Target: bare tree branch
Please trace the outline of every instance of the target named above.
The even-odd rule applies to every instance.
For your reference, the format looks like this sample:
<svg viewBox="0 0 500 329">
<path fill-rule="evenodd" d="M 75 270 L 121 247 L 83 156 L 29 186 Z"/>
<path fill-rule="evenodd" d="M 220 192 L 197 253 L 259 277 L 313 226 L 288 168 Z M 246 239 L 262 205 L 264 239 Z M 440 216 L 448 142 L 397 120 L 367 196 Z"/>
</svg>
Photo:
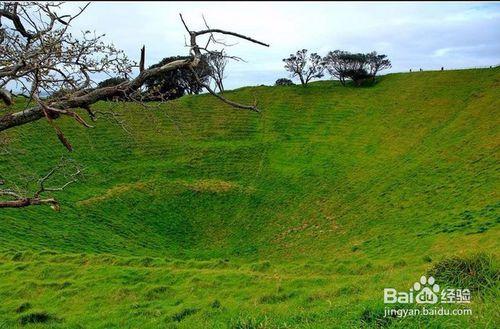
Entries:
<svg viewBox="0 0 500 329">
<path fill-rule="evenodd" d="M 140 72 L 143 72 L 144 71 L 145 59 L 145 47 L 143 44 L 143 47 L 141 48 L 140 65 L 139 63 Z"/>
<path fill-rule="evenodd" d="M 27 196 L 20 192 L 15 191 L 11 189 L 0 189 L 0 208 L 18 208 L 36 205 L 49 205 L 53 210 L 58 211 L 60 210 L 60 204 L 54 197 L 43 197 L 42 194 L 49 192 L 57 192 L 62 191 L 72 184 L 77 182 L 82 172 L 80 168 L 70 161 L 63 159 L 62 158 L 58 165 L 53 168 L 44 176 L 38 181 L 38 188 L 36 192 L 34 192 L 32 196 Z M 69 169 L 71 163 L 74 165 L 74 172 L 68 176 L 68 181 L 59 186 L 46 187 L 46 183 L 52 178 L 55 173 L 57 173 L 63 169 Z M 5 184 L 2 180 L 0 185 Z"/>
<path fill-rule="evenodd" d="M 223 81 L 225 78 L 225 71 L 228 60 L 231 56 L 226 56 L 224 49 L 219 52 L 210 52 L 207 57 L 207 58 L 211 73 L 210 76 L 214 80 L 215 86 L 220 92 L 224 92 L 224 88 Z"/>
<path fill-rule="evenodd" d="M 241 109 L 250 110 L 255 112 L 259 112 L 261 111 L 257 108 L 257 104 L 255 100 L 253 105 L 246 105 L 235 102 L 228 99 L 227 99 L 221 95 L 216 93 L 209 85 L 201 81 L 198 76 L 196 72 L 192 69 L 192 72 L 196 78 L 199 84 L 201 85 L 211 94 L 225 103 L 232 106 L 233 107 Z"/>
<path fill-rule="evenodd" d="M 247 36 L 237 33 L 229 31 L 218 29 L 206 29 L 208 30 L 197 31 L 199 32 L 194 32 L 196 36 L 205 35 L 203 34 L 212 33 L 217 33 L 229 35 L 249 41 L 263 46 L 269 47 L 269 44 L 267 44 Z"/>
</svg>

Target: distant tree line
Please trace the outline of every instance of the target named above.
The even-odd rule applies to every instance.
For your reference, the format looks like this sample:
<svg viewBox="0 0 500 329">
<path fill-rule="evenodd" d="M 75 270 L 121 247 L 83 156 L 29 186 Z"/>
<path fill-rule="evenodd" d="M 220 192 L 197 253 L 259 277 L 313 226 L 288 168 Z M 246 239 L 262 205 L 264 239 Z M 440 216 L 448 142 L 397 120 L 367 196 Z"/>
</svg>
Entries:
<svg viewBox="0 0 500 329">
<path fill-rule="evenodd" d="M 387 69 L 391 67 L 391 63 L 386 54 L 379 54 L 375 51 L 368 53 L 352 53 L 340 50 L 330 51 L 326 56 L 322 57 L 316 53 L 310 53 L 308 56 L 308 50 L 302 49 L 291 55 L 287 58 L 283 59 L 285 69 L 289 72 L 292 78 L 297 77 L 302 85 L 306 85 L 313 79 L 320 78 L 324 76 L 325 71 L 329 73 L 331 77 L 340 81 L 342 85 L 346 86 L 346 81 L 351 80 L 357 87 L 366 82 L 374 83 L 376 75 L 382 70 Z M 279 79 L 275 85 L 283 85 L 285 79 Z"/>
<path fill-rule="evenodd" d="M 366 82 L 375 82 L 375 77 L 380 71 L 391 67 L 391 63 L 387 56 L 374 51 L 369 53 L 351 53 L 347 51 L 335 50 L 322 57 L 316 53 L 309 53 L 305 48 L 283 59 L 285 69 L 290 72 L 291 78 L 298 78 L 301 84 L 305 86 L 312 80 L 322 78 L 326 72 L 333 78 L 339 80 L 344 87 L 349 79 L 358 87 Z M 227 54 L 223 50 L 218 52 L 211 52 L 203 55 L 199 65 L 194 68 L 195 72 L 186 67 L 182 67 L 168 71 L 145 80 L 144 88 L 141 92 L 141 100 L 146 101 L 172 100 L 187 94 L 199 94 L 203 89 L 203 84 L 214 83 L 214 89 L 220 92 L 224 91 L 223 81 L 225 77 L 225 70 L 228 60 Z M 128 79 L 120 77 L 112 77 L 99 83 L 99 88 L 119 85 Z M 189 58 L 181 56 L 172 56 L 163 59 L 159 62 L 149 67 L 150 70 L 172 62 Z M 294 85 L 293 81 L 287 78 L 277 79 L 275 85 Z M 125 95 L 112 97 L 116 99 L 126 99 Z"/>
</svg>

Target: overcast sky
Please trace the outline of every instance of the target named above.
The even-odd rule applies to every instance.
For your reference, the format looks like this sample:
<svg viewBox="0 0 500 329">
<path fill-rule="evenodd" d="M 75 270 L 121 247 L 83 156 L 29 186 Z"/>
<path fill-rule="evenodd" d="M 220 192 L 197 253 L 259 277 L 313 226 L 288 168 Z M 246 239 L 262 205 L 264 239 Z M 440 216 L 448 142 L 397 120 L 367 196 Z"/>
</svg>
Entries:
<svg viewBox="0 0 500 329">
<path fill-rule="evenodd" d="M 177 15 L 181 12 L 191 29 L 204 29 L 202 14 L 211 27 L 229 30 L 250 36 L 270 44 L 269 48 L 225 37 L 226 42 L 238 42 L 235 46 L 228 48 L 229 53 L 246 59 L 247 63 L 231 63 L 228 67 L 228 77 L 225 84 L 227 89 L 248 85 L 271 84 L 278 78 L 288 76 L 283 68 L 282 59 L 291 53 L 303 48 L 325 55 L 330 50 L 340 49 L 355 52 L 366 52 L 374 50 L 388 55 L 393 65 L 391 72 L 407 71 L 411 68 L 416 69 L 460 68 L 495 65 L 500 64 L 500 3 L 402 3 L 274 2 L 206 2 L 94 2 L 73 25 L 73 30 L 94 30 L 99 33 L 105 33 L 107 39 L 123 50 L 132 58 L 138 60 L 140 47 L 144 44 L 147 51 L 146 64 L 151 65 L 168 56 L 188 54 L 184 41 L 185 31 Z M 83 5 L 74 3 L 67 6 Z"/>
</svg>

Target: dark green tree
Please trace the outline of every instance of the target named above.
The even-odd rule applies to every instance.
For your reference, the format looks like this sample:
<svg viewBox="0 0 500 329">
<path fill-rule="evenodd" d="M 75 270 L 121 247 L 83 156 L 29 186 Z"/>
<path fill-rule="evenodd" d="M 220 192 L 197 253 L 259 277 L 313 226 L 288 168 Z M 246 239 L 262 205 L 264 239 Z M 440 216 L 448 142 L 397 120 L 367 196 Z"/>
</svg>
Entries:
<svg viewBox="0 0 500 329">
<path fill-rule="evenodd" d="M 374 83 L 377 73 L 380 71 L 391 67 L 390 61 L 387 56 L 382 54 L 380 55 L 375 52 L 365 54 L 361 53 L 351 53 L 347 51 L 337 50 L 328 53 L 323 60 L 327 70 L 333 78 L 337 78 L 345 87 L 347 78 L 352 81 L 358 86 L 370 80 Z"/>
<path fill-rule="evenodd" d="M 203 88 L 198 81 L 189 67 L 181 67 L 153 77 L 145 81 L 146 93 L 146 100 L 168 100 L 178 98 L 186 94 L 197 94 L 201 92 Z M 194 69 L 200 80 L 204 83 L 208 83 L 211 71 L 204 55 L 198 66 Z M 171 62 L 179 60 L 184 60 L 190 58 L 183 56 L 174 56 L 165 58 L 158 63 L 151 66 L 149 69 L 160 67 Z"/>
<path fill-rule="evenodd" d="M 98 88 L 114 86 L 118 85 L 124 82 L 129 80 L 123 77 L 112 77 L 98 83 Z"/>
<path fill-rule="evenodd" d="M 281 78 L 277 80 L 276 79 L 275 86 L 291 85 L 294 85 L 293 81 L 289 79 L 285 78 Z"/>
</svg>

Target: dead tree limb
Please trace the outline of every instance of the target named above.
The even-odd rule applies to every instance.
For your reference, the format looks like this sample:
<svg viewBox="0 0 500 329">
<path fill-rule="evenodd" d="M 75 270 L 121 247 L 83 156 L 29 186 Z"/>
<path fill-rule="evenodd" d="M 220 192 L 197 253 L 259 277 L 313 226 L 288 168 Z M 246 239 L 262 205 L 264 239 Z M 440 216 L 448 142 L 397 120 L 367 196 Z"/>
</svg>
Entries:
<svg viewBox="0 0 500 329">
<path fill-rule="evenodd" d="M 55 198 L 42 196 L 48 192 L 59 192 L 65 190 L 70 185 L 77 182 L 82 172 L 80 168 L 76 166 L 73 173 L 69 176 L 67 181 L 60 186 L 52 187 L 47 187 L 46 184 L 54 174 L 63 169 L 67 169 L 68 161 L 61 160 L 59 164 L 53 168 L 44 176 L 38 181 L 38 189 L 30 196 L 26 196 L 26 194 L 10 189 L 0 189 L 0 208 L 18 208 L 37 205 L 49 205 L 53 210 L 58 211 L 60 210 L 60 204 Z M 6 182 L 1 181 L 2 185 Z"/>
<path fill-rule="evenodd" d="M 191 70 L 196 79 L 198 83 L 204 87 L 209 93 L 223 102 L 231 106 L 239 109 L 250 110 L 256 112 L 260 112 L 258 108 L 257 107 L 257 103 L 255 100 L 253 105 L 246 105 L 235 102 L 228 99 L 224 97 L 220 94 L 217 94 L 209 85 L 205 83 L 201 80 L 196 72 L 192 67 Z"/>
<path fill-rule="evenodd" d="M 143 44 L 143 48 L 142 46 L 141 51 L 140 62 L 139 66 L 140 72 L 143 72 L 145 68 L 144 65 L 145 67 L 145 47 Z"/>
</svg>

